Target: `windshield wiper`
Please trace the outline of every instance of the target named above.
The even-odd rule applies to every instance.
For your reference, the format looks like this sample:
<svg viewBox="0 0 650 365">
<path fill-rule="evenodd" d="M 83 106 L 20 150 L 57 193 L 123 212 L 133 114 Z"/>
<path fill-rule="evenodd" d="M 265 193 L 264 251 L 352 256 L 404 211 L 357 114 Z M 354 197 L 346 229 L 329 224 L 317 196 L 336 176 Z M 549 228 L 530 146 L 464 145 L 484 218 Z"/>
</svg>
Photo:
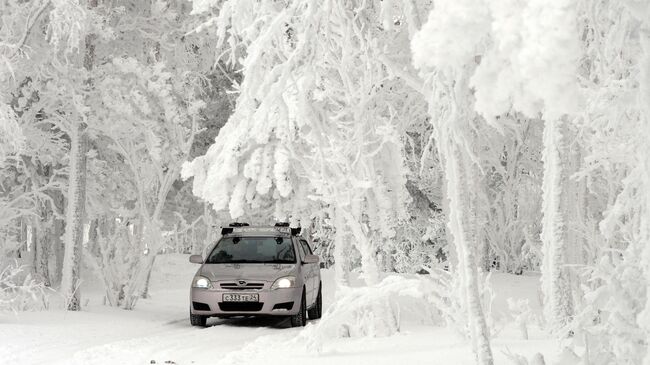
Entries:
<svg viewBox="0 0 650 365">
<path fill-rule="evenodd" d="M 226 261 L 218 260 L 208 261 L 205 263 L 210 264 L 231 264 L 250 263 L 263 263 L 263 261 L 251 260 L 246 260 L 242 259 L 240 260 L 232 260 Z"/>
<path fill-rule="evenodd" d="M 265 263 L 274 264 L 291 264 L 295 263 L 295 261 L 285 260 L 274 260 L 270 261 L 265 261 Z"/>
<path fill-rule="evenodd" d="M 239 260 L 231 260 L 223 263 L 233 263 L 231 264 L 238 263 L 261 263 L 264 261 L 252 260 L 241 259 Z"/>
<path fill-rule="evenodd" d="M 251 260 L 239 259 L 241 260 L 219 261 L 209 261 L 205 263 L 212 264 L 233 264 L 252 263 L 273 264 L 294 264 L 295 262 L 296 261 L 284 260 L 268 260 L 270 261 Z"/>
</svg>

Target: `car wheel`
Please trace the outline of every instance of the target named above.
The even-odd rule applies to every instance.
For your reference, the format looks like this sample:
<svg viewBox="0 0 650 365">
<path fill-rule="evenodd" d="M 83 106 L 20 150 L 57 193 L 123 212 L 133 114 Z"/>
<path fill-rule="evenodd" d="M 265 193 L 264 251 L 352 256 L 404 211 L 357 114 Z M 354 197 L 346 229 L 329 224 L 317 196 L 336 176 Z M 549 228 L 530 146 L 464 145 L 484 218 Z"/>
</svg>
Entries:
<svg viewBox="0 0 650 365">
<path fill-rule="evenodd" d="M 304 326 L 306 325 L 307 317 L 305 293 L 304 288 L 303 290 L 301 300 L 300 310 L 299 311 L 296 315 L 292 315 L 291 318 L 291 326 L 294 327 L 299 327 Z"/>
<path fill-rule="evenodd" d="M 207 316 L 199 315 L 194 314 L 190 313 L 190 322 L 192 326 L 194 326 L 205 327 L 207 322 Z"/>
<path fill-rule="evenodd" d="M 319 285 L 319 289 L 317 297 L 313 307 L 308 311 L 309 319 L 317 319 L 321 318 L 322 314 L 322 285 Z"/>
</svg>

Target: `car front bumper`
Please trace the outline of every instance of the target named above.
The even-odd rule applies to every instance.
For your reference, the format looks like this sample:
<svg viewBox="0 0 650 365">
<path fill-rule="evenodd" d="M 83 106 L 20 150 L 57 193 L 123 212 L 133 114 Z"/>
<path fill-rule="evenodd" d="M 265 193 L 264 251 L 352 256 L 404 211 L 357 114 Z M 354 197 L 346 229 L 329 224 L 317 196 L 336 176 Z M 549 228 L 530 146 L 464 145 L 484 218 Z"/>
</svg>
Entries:
<svg viewBox="0 0 650 365">
<path fill-rule="evenodd" d="M 191 288 L 190 299 L 190 312 L 195 315 L 216 316 L 233 316 L 250 315 L 257 316 L 276 315 L 280 316 L 293 315 L 298 314 L 300 307 L 300 302 L 302 298 L 302 287 L 270 290 L 270 283 L 267 283 L 262 289 L 256 290 L 236 290 L 219 288 L 217 283 L 216 288 L 209 289 L 199 288 Z M 223 295 L 232 293 L 237 294 L 258 294 L 259 298 L 259 302 L 223 302 Z"/>
</svg>

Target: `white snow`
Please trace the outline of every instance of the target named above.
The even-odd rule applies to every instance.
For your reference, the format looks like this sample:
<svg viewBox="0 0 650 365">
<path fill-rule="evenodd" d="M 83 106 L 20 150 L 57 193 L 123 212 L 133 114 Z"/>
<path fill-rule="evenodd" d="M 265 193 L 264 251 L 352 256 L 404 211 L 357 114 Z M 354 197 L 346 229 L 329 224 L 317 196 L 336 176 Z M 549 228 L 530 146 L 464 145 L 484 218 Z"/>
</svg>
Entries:
<svg viewBox="0 0 650 365">
<path fill-rule="evenodd" d="M 21 130 L 16 120 L 15 114 L 13 110 L 4 104 L 0 104 L 0 167 L 4 166 L 4 161 L 8 156 L 22 151 L 26 142 Z"/>
<path fill-rule="evenodd" d="M 16 315 L 6 313 L 0 314 L 0 357 L 2 365 L 66 364 L 93 365 L 114 364 L 129 365 L 171 362 L 177 364 L 248 364 L 256 363 L 275 364 L 375 364 L 420 363 L 426 358 L 435 364 L 472 364 L 474 360 L 468 344 L 450 329 L 434 325 L 412 311 L 419 306 L 408 307 L 409 297 L 403 297 L 400 302 L 403 308 L 398 332 L 390 336 L 352 337 L 320 336 L 321 346 L 315 348 L 309 340 L 319 322 L 311 321 L 305 329 L 287 328 L 281 319 L 210 319 L 208 329 L 191 328 L 188 317 L 188 298 L 189 284 L 197 266 L 189 263 L 187 255 L 170 254 L 158 257 L 152 276 L 151 299 L 142 299 L 134 310 L 127 311 L 101 305 L 101 292 L 94 282 L 85 282 L 83 289 L 88 303 L 82 312 L 47 311 L 43 312 L 22 312 Z M 497 363 L 504 363 L 507 359 L 506 353 L 521 354 L 529 359 L 537 352 L 554 353 L 555 342 L 545 336 L 531 323 L 529 340 L 521 339 L 518 327 L 512 324 L 506 301 L 510 297 L 529 300 L 534 313 L 541 313 L 537 290 L 538 276 L 517 276 L 495 273 L 492 277 L 492 284 L 496 293 L 492 315 L 500 325 L 493 341 Z M 323 270 L 325 312 L 331 306 L 336 295 L 332 270 Z M 392 278 L 393 286 L 406 280 L 419 280 L 414 276 L 409 279 Z M 354 284 L 363 284 L 358 278 L 352 278 Z M 329 320 L 326 313 L 321 322 Z M 372 289 L 358 288 L 365 291 Z"/>
<path fill-rule="evenodd" d="M 452 68 L 462 66 L 474 58 L 479 52 L 478 48 L 485 39 L 490 26 L 490 16 L 486 1 L 482 0 L 443 0 L 435 3 L 435 7 L 429 14 L 428 20 L 414 37 L 412 43 L 414 65 L 419 68 L 430 67 Z"/>
</svg>

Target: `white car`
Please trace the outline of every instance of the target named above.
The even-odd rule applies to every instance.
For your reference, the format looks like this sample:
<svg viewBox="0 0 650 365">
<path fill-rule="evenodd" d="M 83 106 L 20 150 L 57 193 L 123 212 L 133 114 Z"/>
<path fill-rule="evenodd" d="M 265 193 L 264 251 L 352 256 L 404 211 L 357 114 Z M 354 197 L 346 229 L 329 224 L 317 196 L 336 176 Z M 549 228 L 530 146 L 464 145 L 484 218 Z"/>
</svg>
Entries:
<svg viewBox="0 0 650 365">
<path fill-rule="evenodd" d="M 292 326 L 305 326 L 308 315 L 311 320 L 322 316 L 322 287 L 318 255 L 314 255 L 307 241 L 298 235 L 301 229 L 291 228 L 286 224 L 276 224 L 276 226 L 252 227 L 244 223 L 236 223 L 222 229 L 222 236 L 205 258 L 199 255 L 191 255 L 190 262 L 201 264 L 192 282 L 190 296 L 190 321 L 193 326 L 205 326 L 208 317 L 252 316 L 290 316 Z"/>
</svg>

